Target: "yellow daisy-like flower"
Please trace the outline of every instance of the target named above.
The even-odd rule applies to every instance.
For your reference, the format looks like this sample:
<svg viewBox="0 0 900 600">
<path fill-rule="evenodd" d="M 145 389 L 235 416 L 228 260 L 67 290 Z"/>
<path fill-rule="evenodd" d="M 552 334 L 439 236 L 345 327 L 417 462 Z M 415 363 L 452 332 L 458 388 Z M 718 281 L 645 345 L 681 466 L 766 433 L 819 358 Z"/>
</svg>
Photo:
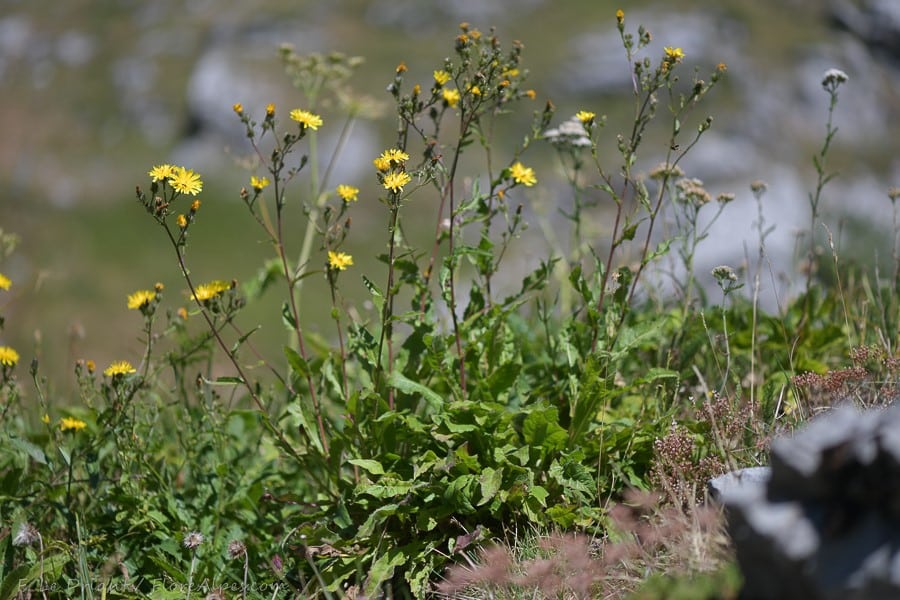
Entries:
<svg viewBox="0 0 900 600">
<path fill-rule="evenodd" d="M 177 192 L 196 196 L 202 189 L 203 184 L 200 175 L 189 169 L 182 167 L 173 167 L 173 171 L 169 181 L 173 189 Z"/>
<path fill-rule="evenodd" d="M 455 108 L 459 102 L 461 97 L 460 92 L 456 89 L 444 89 L 442 93 L 442 98 L 451 108 Z"/>
<path fill-rule="evenodd" d="M 451 79 L 451 75 L 443 70 L 434 70 L 433 75 L 434 79 L 438 86 L 442 86 L 446 83 Z"/>
<path fill-rule="evenodd" d="M 161 164 L 153 167 L 148 173 L 148 174 L 153 182 L 166 181 L 173 177 L 175 170 L 175 166 L 168 164 Z"/>
<path fill-rule="evenodd" d="M 406 161 L 410 158 L 408 154 L 400 149 L 392 148 L 387 150 L 382 153 L 381 157 L 398 164 Z"/>
<path fill-rule="evenodd" d="M 66 417 L 61 419 L 59 425 L 60 431 L 74 431 L 76 432 L 82 430 L 86 427 L 86 423 L 78 419 L 70 417 Z"/>
<path fill-rule="evenodd" d="M 8 367 L 13 367 L 18 363 L 19 359 L 19 354 L 13 349 L 9 347 L 3 346 L 0 349 L 0 365 Z"/>
<path fill-rule="evenodd" d="M 301 124 L 302 127 L 317 130 L 323 123 L 322 118 L 318 115 L 298 108 L 290 111 L 289 115 L 291 119 Z"/>
<path fill-rule="evenodd" d="M 532 89 L 527 89 L 524 94 L 530 99 L 533 100 L 536 98 L 536 91 Z"/>
<path fill-rule="evenodd" d="M 261 177 L 251 176 L 250 180 L 251 186 L 256 192 L 260 192 L 270 184 L 270 180 L 265 176 Z"/>
<path fill-rule="evenodd" d="M 12 283 L 10 279 L 1 273 L 0 274 L 0 289 L 7 290 L 11 287 Z"/>
<path fill-rule="evenodd" d="M 186 229 L 188 225 L 187 217 L 183 214 L 179 214 L 176 219 L 176 222 L 180 229 Z"/>
<path fill-rule="evenodd" d="M 191 299 L 203 302 L 214 298 L 224 292 L 229 290 L 233 287 L 230 282 L 220 280 L 216 280 L 211 282 L 199 285 L 195 288 L 195 293 Z"/>
<path fill-rule="evenodd" d="M 400 171 L 395 171 L 384 176 L 383 183 L 384 188 L 391 191 L 396 194 L 397 193 L 402 192 L 403 186 L 407 184 L 411 181 L 411 177 L 408 173 Z"/>
<path fill-rule="evenodd" d="M 536 184 L 537 180 L 534 172 L 532 168 L 526 167 L 520 162 L 517 162 L 510 167 L 510 175 L 515 182 L 527 186 L 525 187 L 530 187 Z"/>
<path fill-rule="evenodd" d="M 618 23 L 622 23 L 624 20 L 625 15 L 623 10 L 619 8 L 616 12 L 616 18 L 618 22 Z"/>
<path fill-rule="evenodd" d="M 328 251 L 328 263 L 330 269 L 343 271 L 349 266 L 353 266 L 353 261 L 352 256 L 346 253 L 340 252 Z"/>
<path fill-rule="evenodd" d="M 474 96 L 479 96 L 481 95 L 481 91 L 478 85 L 475 86 L 473 86 L 469 89 L 469 93 L 473 95 Z"/>
<path fill-rule="evenodd" d="M 377 170 L 381 172 L 384 172 L 390 169 L 391 164 L 390 160 L 383 157 L 384 156 L 379 156 L 372 161 Z"/>
<path fill-rule="evenodd" d="M 275 112 L 275 108 L 276 108 L 274 103 L 268 103 L 266 106 L 266 117 L 269 118 L 274 117 Z"/>
<path fill-rule="evenodd" d="M 578 120 L 585 124 L 588 124 L 594 121 L 596 116 L 594 112 L 586 111 L 582 110 L 575 115 Z"/>
<path fill-rule="evenodd" d="M 235 103 L 232 108 L 234 112 L 238 115 L 242 115 L 244 111 L 243 105 L 240 103 Z"/>
<path fill-rule="evenodd" d="M 127 308 L 132 310 L 136 309 L 140 309 L 152 302 L 156 297 L 156 292 L 148 290 L 140 290 L 130 294 L 127 298 Z"/>
<path fill-rule="evenodd" d="M 104 372 L 105 376 L 114 378 L 117 377 L 136 373 L 136 369 L 126 360 L 113 362 Z"/>
<path fill-rule="evenodd" d="M 670 47 L 665 47 L 664 50 L 666 56 L 666 60 L 672 63 L 678 63 L 682 61 L 685 55 L 682 48 L 678 47 L 674 48 Z"/>
<path fill-rule="evenodd" d="M 341 184 L 336 187 L 336 192 L 341 199 L 346 202 L 357 201 L 358 199 L 358 194 L 360 190 L 353 186 Z"/>
</svg>

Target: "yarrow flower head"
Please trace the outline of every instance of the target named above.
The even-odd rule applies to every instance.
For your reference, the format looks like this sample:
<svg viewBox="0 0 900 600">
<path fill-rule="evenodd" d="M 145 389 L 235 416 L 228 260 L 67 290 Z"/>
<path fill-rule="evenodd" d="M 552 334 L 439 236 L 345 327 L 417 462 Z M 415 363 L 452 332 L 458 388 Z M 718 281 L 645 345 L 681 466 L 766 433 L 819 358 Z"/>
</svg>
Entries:
<svg viewBox="0 0 900 600">
<path fill-rule="evenodd" d="M 316 130 L 323 124 L 322 118 L 318 115 L 298 108 L 290 111 L 289 115 L 291 119 L 301 124 L 301 127 Z"/>
<path fill-rule="evenodd" d="M 203 184 L 200 175 L 191 170 L 184 167 L 173 167 L 173 172 L 168 181 L 176 192 L 197 196 L 202 189 Z"/>
<path fill-rule="evenodd" d="M 411 177 L 408 173 L 400 171 L 395 171 L 385 175 L 382 183 L 384 188 L 391 191 L 396 194 L 397 193 L 402 192 L 403 187 L 411 181 Z"/>
<path fill-rule="evenodd" d="M 536 184 L 537 180 L 534 172 L 532 168 L 526 167 L 520 162 L 517 162 L 510 167 L 510 175 L 515 183 L 525 185 L 526 187 L 530 187 Z"/>
<path fill-rule="evenodd" d="M 19 362 L 19 354 L 12 348 L 3 345 L 0 349 L 0 365 L 7 367 L 13 367 Z"/>
<path fill-rule="evenodd" d="M 345 202 L 357 201 L 358 197 L 359 189 L 353 186 L 341 184 L 336 187 L 336 192 L 341 199 Z"/>
<path fill-rule="evenodd" d="M 11 287 L 12 283 L 10 279 L 1 273 L 0 274 L 0 289 L 7 290 Z"/>
<path fill-rule="evenodd" d="M 76 418 L 69 417 L 65 417 L 60 420 L 59 428 L 61 432 L 70 431 L 75 431 L 75 432 L 83 430 L 86 426 L 86 423 Z"/>
<path fill-rule="evenodd" d="M 263 177 L 251 176 L 250 180 L 251 186 L 257 193 L 260 192 L 270 184 L 270 182 L 268 178 L 264 176 Z"/>
<path fill-rule="evenodd" d="M 568 146 L 577 148 L 581 147 L 585 148 L 593 145 L 585 130 L 585 125 L 591 121 L 585 121 L 581 119 L 582 114 L 578 113 L 573 117 L 564 122 L 555 128 L 549 129 L 544 132 L 543 137 L 556 146 Z M 593 116 L 593 112 L 588 114 Z"/>
<path fill-rule="evenodd" d="M 192 300 L 204 302 L 212 299 L 224 292 L 232 289 L 232 283 L 220 280 L 216 280 L 208 283 L 198 285 L 195 289 L 195 293 L 192 297 Z"/>
<path fill-rule="evenodd" d="M 826 91 L 832 92 L 836 91 L 839 86 L 849 80 L 846 73 L 841 70 L 834 68 L 830 69 L 826 70 L 823 76 L 821 84 Z"/>
<path fill-rule="evenodd" d="M 155 291 L 145 290 L 140 290 L 130 294 L 127 298 L 127 308 L 131 310 L 140 309 L 149 304 L 154 300 L 155 300 L 157 295 Z"/>
<path fill-rule="evenodd" d="M 104 375 L 108 377 L 114 378 L 136 373 L 136 369 L 127 361 L 115 361 L 104 371 Z"/>
<path fill-rule="evenodd" d="M 454 108 L 458 105 L 461 97 L 459 90 L 455 89 L 444 89 L 442 92 L 442 97 L 444 101 L 449 107 Z"/>
<path fill-rule="evenodd" d="M 352 256 L 346 253 L 340 252 L 328 251 L 328 263 L 330 269 L 342 271 L 348 267 L 353 265 L 353 261 Z"/>
</svg>

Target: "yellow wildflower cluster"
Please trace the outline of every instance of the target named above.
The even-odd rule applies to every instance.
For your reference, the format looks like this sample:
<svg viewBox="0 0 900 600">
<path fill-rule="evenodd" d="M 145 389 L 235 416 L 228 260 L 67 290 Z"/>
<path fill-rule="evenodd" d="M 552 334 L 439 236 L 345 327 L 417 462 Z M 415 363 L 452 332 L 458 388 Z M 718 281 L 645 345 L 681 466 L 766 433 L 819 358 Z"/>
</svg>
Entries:
<svg viewBox="0 0 900 600">
<path fill-rule="evenodd" d="M 1 273 L 0 274 L 0 289 L 7 290 L 11 287 L 12 283 L 10 279 Z"/>
<path fill-rule="evenodd" d="M 171 186 L 176 192 L 195 196 L 199 194 L 202 189 L 203 183 L 199 174 L 191 170 L 181 166 L 176 166 L 168 164 L 161 164 L 153 167 L 148 173 L 153 182 L 164 182 Z"/>
<path fill-rule="evenodd" d="M 450 74 L 443 70 L 437 70 L 433 72 L 433 77 L 438 87 L 442 86 L 448 82 L 451 78 Z"/>
<path fill-rule="evenodd" d="M 203 302 L 214 298 L 224 292 L 229 290 L 233 287 L 230 282 L 220 280 L 216 280 L 211 282 L 199 285 L 195 288 L 195 293 L 192 297 L 192 300 Z"/>
<path fill-rule="evenodd" d="M 510 167 L 510 175 L 515 183 L 524 185 L 527 187 L 531 187 L 537 183 L 537 178 L 532 168 L 526 167 L 520 162 L 517 162 Z"/>
<path fill-rule="evenodd" d="M 359 189 L 353 186 L 342 184 L 337 186 L 336 191 L 337 195 L 345 202 L 357 201 L 358 199 Z"/>
<path fill-rule="evenodd" d="M 0 346 L 0 365 L 7 367 L 13 367 L 19 362 L 19 354 L 12 348 L 5 346 Z"/>
<path fill-rule="evenodd" d="M 76 418 L 69 417 L 65 417 L 60 420 L 59 427 L 60 431 L 74 431 L 76 432 L 82 430 L 86 427 L 86 423 L 83 421 Z"/>
<path fill-rule="evenodd" d="M 343 271 L 349 266 L 353 266 L 353 261 L 352 256 L 346 253 L 340 252 L 328 251 L 328 263 L 330 269 Z"/>
<path fill-rule="evenodd" d="M 140 290 L 130 294 L 127 298 L 127 308 L 133 310 L 140 309 L 155 300 L 157 295 L 155 291 L 145 290 Z"/>
<path fill-rule="evenodd" d="M 250 180 L 251 186 L 258 194 L 260 192 L 270 184 L 270 182 L 268 178 L 264 176 L 263 177 L 251 176 Z"/>
<path fill-rule="evenodd" d="M 444 101 L 449 107 L 454 108 L 457 106 L 461 98 L 460 92 L 456 89 L 444 89 L 442 92 L 442 97 Z"/>
<path fill-rule="evenodd" d="M 289 115 L 291 119 L 299 123 L 303 129 L 308 128 L 316 131 L 323 123 L 322 118 L 318 115 L 298 108 L 290 111 Z"/>
<path fill-rule="evenodd" d="M 113 362 L 104 372 L 105 376 L 113 378 L 135 373 L 136 369 L 126 360 Z"/>
</svg>

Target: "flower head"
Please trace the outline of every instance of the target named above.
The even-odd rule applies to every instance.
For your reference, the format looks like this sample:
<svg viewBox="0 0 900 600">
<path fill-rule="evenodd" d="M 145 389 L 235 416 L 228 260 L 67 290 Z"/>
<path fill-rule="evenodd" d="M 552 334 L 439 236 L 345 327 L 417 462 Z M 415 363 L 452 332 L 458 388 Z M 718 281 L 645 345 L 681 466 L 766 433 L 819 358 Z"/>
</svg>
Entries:
<svg viewBox="0 0 900 600">
<path fill-rule="evenodd" d="M 152 302 L 156 297 L 156 292 L 148 290 L 140 290 L 130 294 L 127 298 L 127 307 L 132 310 L 136 309 L 140 309 Z"/>
<path fill-rule="evenodd" d="M 336 192 L 341 199 L 346 202 L 357 201 L 358 197 L 359 189 L 353 186 L 342 184 L 337 186 Z"/>
<path fill-rule="evenodd" d="M 847 74 L 841 70 L 834 68 L 832 68 L 825 71 L 821 84 L 827 91 L 835 91 L 840 85 L 848 80 Z"/>
<path fill-rule="evenodd" d="M 409 155 L 405 152 L 395 148 L 390 149 L 386 150 L 377 158 L 372 161 L 376 168 L 376 169 L 382 172 L 389 170 L 393 166 L 398 166 L 409 159 Z"/>
<path fill-rule="evenodd" d="M 328 251 L 328 264 L 330 269 L 343 271 L 349 266 L 353 266 L 353 261 L 352 256 L 346 253 L 340 252 Z"/>
<path fill-rule="evenodd" d="M 299 123 L 303 129 L 308 128 L 316 131 L 323 123 L 322 118 L 318 115 L 298 108 L 290 111 L 289 115 L 291 119 Z"/>
<path fill-rule="evenodd" d="M 274 103 L 268 103 L 265 108 L 266 112 L 266 118 L 270 118 L 274 117 L 275 112 L 275 108 L 276 108 Z"/>
<path fill-rule="evenodd" d="M 526 187 L 530 187 L 536 184 L 537 180 L 534 172 L 532 168 L 526 167 L 520 162 L 517 162 L 510 167 L 510 175 L 515 182 L 515 183 L 525 185 Z"/>
<path fill-rule="evenodd" d="M 262 177 L 251 176 L 250 180 L 251 186 L 257 193 L 260 192 L 270 184 L 270 182 L 268 178 L 264 176 Z"/>
<path fill-rule="evenodd" d="M 229 290 L 233 287 L 230 282 L 220 280 L 216 280 L 208 283 L 198 285 L 195 289 L 195 293 L 192 297 L 193 300 L 202 302 L 214 298 L 224 292 Z"/>
<path fill-rule="evenodd" d="M 391 191 L 396 194 L 397 193 L 402 192 L 403 186 L 411 181 L 411 177 L 408 173 L 400 171 L 394 171 L 384 176 L 383 183 L 384 188 Z"/>
<path fill-rule="evenodd" d="M 0 274 L 0 289 L 7 290 L 11 287 L 12 283 L 10 279 L 1 273 Z"/>
<path fill-rule="evenodd" d="M 685 56 L 685 54 L 681 47 L 665 47 L 664 49 L 666 61 L 673 64 L 676 64 L 681 62 Z"/>
<path fill-rule="evenodd" d="M 543 135 L 545 139 L 549 140 L 552 144 L 559 146 L 582 147 L 591 147 L 592 143 L 585 130 L 585 124 L 593 121 L 583 121 L 579 115 L 584 116 L 579 113 L 561 124 L 558 127 L 546 130 Z"/>
<path fill-rule="evenodd" d="M 233 111 L 239 116 L 243 114 L 244 110 L 243 105 L 240 103 L 234 103 L 232 107 Z"/>
<path fill-rule="evenodd" d="M 105 376 L 114 378 L 135 373 L 136 373 L 136 369 L 126 360 L 113 362 L 104 372 Z"/>
<path fill-rule="evenodd" d="M 459 90 L 455 89 L 444 89 L 442 92 L 442 97 L 445 103 L 452 108 L 456 107 L 461 97 Z"/>
<path fill-rule="evenodd" d="M 439 87 L 442 86 L 450 80 L 451 78 L 450 74 L 443 70 L 435 70 L 433 73 L 434 80 Z"/>
<path fill-rule="evenodd" d="M 153 167 L 148 173 L 148 174 L 153 182 L 166 181 L 170 179 L 174 174 L 175 166 L 168 164 L 161 164 Z"/>
<path fill-rule="evenodd" d="M 76 418 L 69 417 L 65 417 L 61 419 L 59 426 L 61 432 L 68 431 L 80 431 L 86 427 L 86 423 Z"/>
<path fill-rule="evenodd" d="M 179 228 L 184 229 L 186 229 L 188 225 L 188 221 L 186 216 L 183 214 L 179 214 L 176 219 L 176 222 Z"/>
<path fill-rule="evenodd" d="M 589 124 L 593 122 L 597 115 L 593 112 L 581 110 L 575 116 L 581 123 L 585 124 Z"/>
<path fill-rule="evenodd" d="M 12 348 L 3 345 L 0 349 L 0 365 L 7 367 L 13 367 L 19 362 L 19 354 Z"/>
<path fill-rule="evenodd" d="M 199 532 L 194 531 L 186 534 L 183 541 L 183 545 L 187 548 L 193 550 L 200 546 L 204 540 L 204 536 Z"/>
<path fill-rule="evenodd" d="M 200 175 L 191 170 L 184 167 L 173 167 L 172 173 L 169 179 L 172 188 L 177 192 L 196 196 L 202 189 L 203 184 Z"/>
<path fill-rule="evenodd" d="M 227 548 L 228 554 L 230 558 L 235 559 L 245 556 L 247 551 L 246 546 L 242 541 L 234 539 L 230 541 Z"/>
</svg>

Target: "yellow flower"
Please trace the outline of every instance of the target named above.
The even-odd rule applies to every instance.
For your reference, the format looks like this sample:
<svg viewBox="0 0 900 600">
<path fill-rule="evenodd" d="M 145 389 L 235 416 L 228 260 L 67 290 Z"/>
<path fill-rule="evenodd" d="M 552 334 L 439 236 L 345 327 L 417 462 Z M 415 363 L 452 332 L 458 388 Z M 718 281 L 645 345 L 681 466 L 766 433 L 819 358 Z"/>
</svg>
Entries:
<svg viewBox="0 0 900 600">
<path fill-rule="evenodd" d="M 78 419 L 69 417 L 66 417 L 61 420 L 59 425 L 60 431 L 80 431 L 86 427 L 86 423 Z"/>
<path fill-rule="evenodd" d="M 90 360 L 87 360 L 85 364 L 87 368 L 89 373 L 94 373 L 96 369 L 96 365 L 94 361 L 89 359 Z"/>
<path fill-rule="evenodd" d="M 270 182 L 268 178 L 264 176 L 262 177 L 251 176 L 250 180 L 251 186 L 256 192 L 260 192 L 270 184 Z"/>
<path fill-rule="evenodd" d="M 244 110 L 242 104 L 240 103 L 236 103 L 232 107 L 234 112 L 238 115 L 242 115 Z"/>
<path fill-rule="evenodd" d="M 481 91 L 478 85 L 475 86 L 473 86 L 469 89 L 469 93 L 470 93 L 475 96 L 479 96 L 481 95 Z"/>
<path fill-rule="evenodd" d="M 384 177 L 383 182 L 384 188 L 391 191 L 396 194 L 397 193 L 402 192 L 403 186 L 411 181 L 411 177 L 408 173 L 395 171 L 388 174 Z"/>
<path fill-rule="evenodd" d="M 273 103 L 269 103 L 266 107 L 266 117 L 269 118 L 274 117 L 275 109 L 275 104 Z"/>
<path fill-rule="evenodd" d="M 142 308 L 151 302 L 156 299 L 156 294 L 154 291 L 146 290 L 140 290 L 135 292 L 127 297 L 127 309 L 140 309 Z"/>
<path fill-rule="evenodd" d="M 13 349 L 9 347 L 4 346 L 0 346 L 0 365 L 8 367 L 12 367 L 17 364 L 19 360 L 19 356 L 17 352 Z"/>
<path fill-rule="evenodd" d="M 322 118 L 318 115 L 298 108 L 290 111 L 290 118 L 295 121 L 301 124 L 303 128 L 309 128 L 316 131 L 323 123 Z"/>
<path fill-rule="evenodd" d="M 161 164 L 153 167 L 148 173 L 148 174 L 153 182 L 166 181 L 171 178 L 174 174 L 175 167 L 169 164 Z"/>
<path fill-rule="evenodd" d="M 0 274 L 0 289 L 7 290 L 11 287 L 12 283 L 10 279 L 1 273 Z"/>
<path fill-rule="evenodd" d="M 45 424 L 49 424 L 50 422 L 50 415 L 45 413 L 41 418 L 41 422 Z"/>
<path fill-rule="evenodd" d="M 623 23 L 625 14 L 623 10 L 619 8 L 616 12 L 616 18 L 619 24 Z"/>
<path fill-rule="evenodd" d="M 401 61 L 397 66 L 395 70 L 396 74 L 400 74 L 407 71 L 407 67 L 403 61 Z"/>
<path fill-rule="evenodd" d="M 518 76 L 520 72 L 518 68 L 511 68 L 501 73 L 502 76 L 508 78 L 514 78 Z"/>
<path fill-rule="evenodd" d="M 193 300 L 206 301 L 211 299 L 232 288 L 231 282 L 216 280 L 211 282 L 199 285 L 195 288 L 195 293 L 192 297 Z"/>
<path fill-rule="evenodd" d="M 183 214 L 179 214 L 176 219 L 176 222 L 180 229 L 186 229 L 188 225 L 187 217 Z"/>
<path fill-rule="evenodd" d="M 396 148 L 392 148 L 387 150 L 382 153 L 381 157 L 398 164 L 409 160 L 409 155 L 405 152 Z"/>
<path fill-rule="evenodd" d="M 342 184 L 337 186 L 336 192 L 341 199 L 346 202 L 357 201 L 358 199 L 358 194 L 360 190 L 358 188 L 351 186 Z"/>
<path fill-rule="evenodd" d="M 136 369 L 127 361 L 115 361 L 104 371 L 104 375 L 108 377 L 117 377 L 135 373 Z"/>
<path fill-rule="evenodd" d="M 722 62 L 720 62 L 716 67 L 717 71 L 722 72 L 723 72 L 727 71 L 727 67 L 726 63 Z"/>
<path fill-rule="evenodd" d="M 531 89 L 527 89 L 524 94 L 530 99 L 534 100 L 536 98 L 536 94 L 535 90 Z"/>
<path fill-rule="evenodd" d="M 450 80 L 451 78 L 450 74 L 443 70 L 434 70 L 433 75 L 434 79 L 438 86 L 442 86 Z"/>
<path fill-rule="evenodd" d="M 589 124 L 589 123 L 593 122 L 596 116 L 594 112 L 586 111 L 582 110 L 575 115 L 578 120 L 585 124 Z"/>
<path fill-rule="evenodd" d="M 532 168 L 526 167 L 520 162 L 517 162 L 510 167 L 510 175 L 515 182 L 526 186 L 527 187 L 533 186 L 537 181 L 535 174 Z"/>
<path fill-rule="evenodd" d="M 677 63 L 681 62 L 685 55 L 682 48 L 678 47 L 674 48 L 670 47 L 665 47 L 664 50 L 666 56 L 666 60 L 672 63 Z"/>
<path fill-rule="evenodd" d="M 201 205 L 201 201 L 199 199 L 195 199 L 192 203 L 190 209 L 191 213 L 196 213 L 199 209 Z"/>
<path fill-rule="evenodd" d="M 175 191 L 195 196 L 202 190 L 202 182 L 200 176 L 192 170 L 181 167 L 173 167 L 172 173 L 169 179 L 170 184 Z"/>
<path fill-rule="evenodd" d="M 353 265 L 353 260 L 351 255 L 341 252 L 328 251 L 328 258 L 329 268 L 342 271 L 348 267 Z"/>
<path fill-rule="evenodd" d="M 459 91 L 455 89 L 444 89 L 442 93 L 443 100 L 452 108 L 456 107 L 461 97 Z"/>
<path fill-rule="evenodd" d="M 384 156 L 379 156 L 372 161 L 378 171 L 383 172 L 389 170 L 391 165 L 390 160 L 383 157 Z"/>
</svg>

